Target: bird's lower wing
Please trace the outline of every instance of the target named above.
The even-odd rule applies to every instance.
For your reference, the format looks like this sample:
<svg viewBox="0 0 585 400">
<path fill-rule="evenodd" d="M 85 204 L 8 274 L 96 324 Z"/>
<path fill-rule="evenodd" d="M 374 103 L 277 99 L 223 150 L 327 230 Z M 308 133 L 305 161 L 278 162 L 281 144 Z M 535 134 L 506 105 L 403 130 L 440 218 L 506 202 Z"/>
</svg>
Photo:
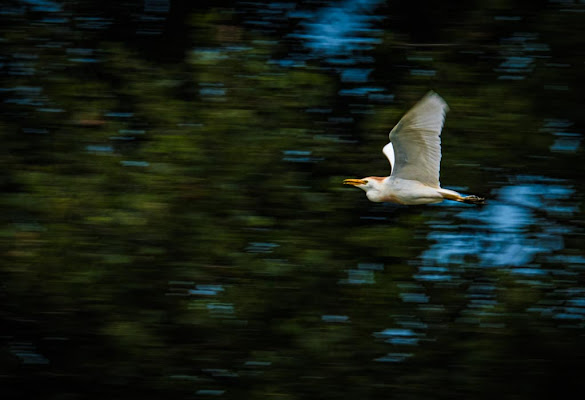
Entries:
<svg viewBox="0 0 585 400">
<path fill-rule="evenodd" d="M 387 158 L 389 162 L 391 167 L 391 171 L 393 171 L 395 163 L 395 155 L 392 143 L 390 142 L 384 146 L 383 151 L 384 154 Z"/>
</svg>

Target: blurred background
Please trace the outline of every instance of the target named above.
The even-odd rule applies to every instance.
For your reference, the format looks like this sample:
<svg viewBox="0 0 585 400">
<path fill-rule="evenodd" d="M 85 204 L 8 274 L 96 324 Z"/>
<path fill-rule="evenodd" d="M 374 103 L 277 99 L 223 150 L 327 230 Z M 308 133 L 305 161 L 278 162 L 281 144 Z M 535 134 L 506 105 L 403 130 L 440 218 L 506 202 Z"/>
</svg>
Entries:
<svg viewBox="0 0 585 400">
<path fill-rule="evenodd" d="M 2 163 L 0 297 L 0 397 L 7 399 L 383 399 L 528 399 L 557 397 L 560 392 L 585 393 L 585 245 L 583 155 L 585 60 L 585 1 L 569 0 L 386 0 L 196 1 L 162 0 L 93 1 L 6 0 L 0 8 L 2 30 L 0 68 Z M 431 88 L 445 98 L 451 109 L 443 129 L 442 187 L 489 198 L 484 208 L 455 203 L 411 207 L 369 203 L 361 190 L 341 186 L 342 179 L 388 175 L 389 166 L 381 150 L 399 117 Z"/>
</svg>

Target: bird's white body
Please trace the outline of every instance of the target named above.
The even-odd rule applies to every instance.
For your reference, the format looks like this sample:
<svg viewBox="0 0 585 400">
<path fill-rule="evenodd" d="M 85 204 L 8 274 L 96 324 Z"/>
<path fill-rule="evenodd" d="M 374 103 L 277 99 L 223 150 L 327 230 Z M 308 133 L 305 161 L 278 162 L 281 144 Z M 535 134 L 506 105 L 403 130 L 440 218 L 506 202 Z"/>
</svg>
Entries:
<svg viewBox="0 0 585 400">
<path fill-rule="evenodd" d="M 475 196 L 464 197 L 452 190 L 440 188 L 439 178 L 441 155 L 441 146 L 440 135 L 448 108 L 446 102 L 437 94 L 431 91 L 410 110 L 404 116 L 392 130 L 389 135 L 390 141 L 382 150 L 391 164 L 391 175 L 387 177 L 369 177 L 361 179 L 346 179 L 343 183 L 358 187 L 366 192 L 367 199 L 374 202 L 390 202 L 408 205 L 414 205 L 438 203 L 445 199 L 469 203 L 480 204 L 485 200 Z"/>
<path fill-rule="evenodd" d="M 439 203 L 446 199 L 445 195 L 460 196 L 457 192 L 451 190 L 440 188 L 433 188 L 423 184 L 419 181 L 402 179 L 401 178 L 389 176 L 381 179 L 369 178 L 367 184 L 360 188 L 366 191 L 366 195 L 369 200 L 373 202 L 389 202 L 407 205 L 415 205 Z"/>
</svg>

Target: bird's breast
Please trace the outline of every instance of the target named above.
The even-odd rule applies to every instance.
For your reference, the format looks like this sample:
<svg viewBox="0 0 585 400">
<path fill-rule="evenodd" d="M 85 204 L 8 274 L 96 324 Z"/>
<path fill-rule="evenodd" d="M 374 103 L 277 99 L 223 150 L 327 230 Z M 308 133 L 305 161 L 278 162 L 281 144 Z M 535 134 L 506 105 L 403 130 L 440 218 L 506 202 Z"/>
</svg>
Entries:
<svg viewBox="0 0 585 400">
<path fill-rule="evenodd" d="M 386 202 L 398 204 L 407 204 L 400 198 L 393 195 L 380 195 L 379 197 L 378 195 L 378 200 L 374 200 L 370 199 L 372 201 L 382 202 Z"/>
<path fill-rule="evenodd" d="M 397 178 L 391 178 L 386 184 L 383 191 L 380 194 L 381 201 L 407 205 L 415 205 L 437 203 L 442 201 L 443 197 L 439 194 L 435 188 L 432 188 L 417 181 Z"/>
</svg>

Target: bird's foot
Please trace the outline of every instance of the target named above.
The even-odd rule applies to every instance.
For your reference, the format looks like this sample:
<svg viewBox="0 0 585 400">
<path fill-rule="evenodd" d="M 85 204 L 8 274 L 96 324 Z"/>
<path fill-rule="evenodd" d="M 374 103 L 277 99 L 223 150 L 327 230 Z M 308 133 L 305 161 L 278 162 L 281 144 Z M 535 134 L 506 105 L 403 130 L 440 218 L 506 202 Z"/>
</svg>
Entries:
<svg viewBox="0 0 585 400">
<path fill-rule="evenodd" d="M 472 204 L 482 205 L 485 204 L 485 198 L 482 198 L 474 195 L 470 195 L 470 196 L 463 197 L 461 201 L 465 203 Z"/>
</svg>

